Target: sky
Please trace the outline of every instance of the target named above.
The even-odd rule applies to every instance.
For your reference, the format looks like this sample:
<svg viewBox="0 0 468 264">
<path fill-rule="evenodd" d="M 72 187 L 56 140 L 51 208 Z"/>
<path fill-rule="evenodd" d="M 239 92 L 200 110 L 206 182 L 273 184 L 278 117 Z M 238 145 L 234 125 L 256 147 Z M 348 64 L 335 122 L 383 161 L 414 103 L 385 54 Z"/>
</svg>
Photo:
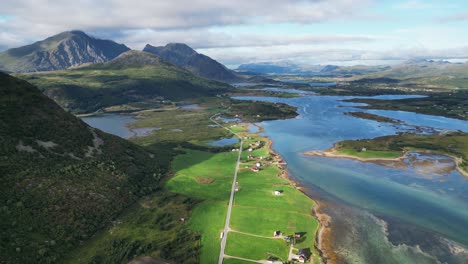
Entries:
<svg viewBox="0 0 468 264">
<path fill-rule="evenodd" d="M 111 39 L 135 49 L 141 49 L 148 43 L 152 45 L 164 45 L 171 42 L 182 42 L 230 67 L 245 63 L 286 61 L 301 64 L 333 64 L 342 65 L 365 64 L 392 64 L 413 58 L 450 59 L 468 59 L 468 1 L 464 0 L 323 0 L 130 0 L 76 0 L 72 1 L 54 0 L 0 0 L 0 51 L 32 43 L 64 31 L 78 29 L 98 38 Z"/>
</svg>

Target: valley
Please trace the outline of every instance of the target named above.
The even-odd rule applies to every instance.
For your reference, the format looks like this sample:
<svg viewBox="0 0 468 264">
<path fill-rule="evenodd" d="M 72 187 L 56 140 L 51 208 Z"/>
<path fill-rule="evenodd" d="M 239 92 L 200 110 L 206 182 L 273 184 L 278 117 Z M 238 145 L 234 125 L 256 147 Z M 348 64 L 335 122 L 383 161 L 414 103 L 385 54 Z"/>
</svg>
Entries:
<svg viewBox="0 0 468 264">
<path fill-rule="evenodd" d="M 233 70 L 200 51 L 217 52 L 210 46 L 194 49 L 184 43 L 146 44 L 142 50 L 132 50 L 123 44 L 90 36 L 73 29 L 27 45 L 0 52 L 0 166 L 2 180 L 0 186 L 0 263 L 91 263 L 95 264 L 214 263 L 442 263 L 455 264 L 468 262 L 467 204 L 468 176 L 467 76 L 466 64 L 426 59 L 409 60 L 396 65 L 311 65 L 287 62 L 246 63 Z"/>
</svg>

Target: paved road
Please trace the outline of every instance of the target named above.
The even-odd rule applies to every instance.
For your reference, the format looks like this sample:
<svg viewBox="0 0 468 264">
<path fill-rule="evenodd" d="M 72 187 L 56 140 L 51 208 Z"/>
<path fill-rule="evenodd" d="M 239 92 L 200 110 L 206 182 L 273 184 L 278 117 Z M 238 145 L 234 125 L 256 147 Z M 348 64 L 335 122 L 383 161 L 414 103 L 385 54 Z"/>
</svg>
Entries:
<svg viewBox="0 0 468 264">
<path fill-rule="evenodd" d="M 243 141 L 242 137 L 227 127 L 224 126 L 215 120 L 214 117 L 218 116 L 219 114 L 213 115 L 215 116 L 210 117 L 210 120 L 221 127 L 222 127 L 229 131 L 236 136 L 240 138 L 240 146 L 233 179 L 231 190 L 230 197 L 227 214 L 226 218 L 225 225 L 223 232 L 224 233 L 223 237 L 221 241 L 221 247 L 218 262 L 218 264 L 222 264 L 225 254 L 225 248 L 229 230 L 229 227 L 232 209 L 235 190 L 240 161 L 242 151 Z"/>
</svg>

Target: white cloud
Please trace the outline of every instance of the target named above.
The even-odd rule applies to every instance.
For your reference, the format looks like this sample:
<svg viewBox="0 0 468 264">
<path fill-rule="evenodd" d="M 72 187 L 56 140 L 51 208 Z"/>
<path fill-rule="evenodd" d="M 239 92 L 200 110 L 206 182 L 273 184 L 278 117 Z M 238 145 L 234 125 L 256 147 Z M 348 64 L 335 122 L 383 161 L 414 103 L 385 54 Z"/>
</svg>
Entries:
<svg viewBox="0 0 468 264">
<path fill-rule="evenodd" d="M 375 40 L 373 37 L 364 35 L 332 35 L 304 34 L 249 34 L 243 33 L 233 34 L 205 29 L 172 30 L 160 31 L 148 30 L 134 30 L 124 31 L 118 40 L 125 43 L 134 48 L 141 49 L 145 44 L 158 45 L 164 45 L 170 42 L 183 42 L 194 48 L 202 49 L 211 48 L 253 47 L 285 46 L 286 45 L 325 45 L 333 43 L 350 43 L 371 42 Z"/>
</svg>

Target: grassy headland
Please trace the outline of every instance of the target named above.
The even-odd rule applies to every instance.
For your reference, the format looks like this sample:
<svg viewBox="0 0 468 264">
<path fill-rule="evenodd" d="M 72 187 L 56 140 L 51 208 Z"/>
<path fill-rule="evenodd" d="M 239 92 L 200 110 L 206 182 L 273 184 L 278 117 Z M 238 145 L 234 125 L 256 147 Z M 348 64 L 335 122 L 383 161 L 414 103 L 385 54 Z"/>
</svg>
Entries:
<svg viewBox="0 0 468 264">
<path fill-rule="evenodd" d="M 349 102 L 363 103 L 370 104 L 367 106 L 358 107 L 365 109 L 375 109 L 392 110 L 407 111 L 431 115 L 436 115 L 465 120 L 468 120 L 468 91 L 453 91 L 455 92 L 447 93 L 431 94 L 430 96 L 422 98 L 412 98 L 396 100 L 359 99 L 346 100 Z"/>
<path fill-rule="evenodd" d="M 313 151 L 305 153 L 311 155 L 321 155 L 333 157 L 337 157 L 354 158 L 365 161 L 392 159 L 400 159 L 406 151 L 428 152 L 446 155 L 452 157 L 455 161 L 459 170 L 463 175 L 468 176 L 468 134 L 460 132 L 452 132 L 450 133 L 443 133 L 436 135 L 402 134 L 379 137 L 373 139 L 357 140 L 347 140 L 336 143 L 332 149 L 322 152 Z"/>
<path fill-rule="evenodd" d="M 402 122 L 402 121 L 395 119 L 382 116 L 369 113 L 361 112 L 347 112 L 344 114 L 349 115 L 355 117 L 369 120 L 373 120 L 378 122 L 382 122 L 396 124 L 401 124 Z"/>
</svg>

